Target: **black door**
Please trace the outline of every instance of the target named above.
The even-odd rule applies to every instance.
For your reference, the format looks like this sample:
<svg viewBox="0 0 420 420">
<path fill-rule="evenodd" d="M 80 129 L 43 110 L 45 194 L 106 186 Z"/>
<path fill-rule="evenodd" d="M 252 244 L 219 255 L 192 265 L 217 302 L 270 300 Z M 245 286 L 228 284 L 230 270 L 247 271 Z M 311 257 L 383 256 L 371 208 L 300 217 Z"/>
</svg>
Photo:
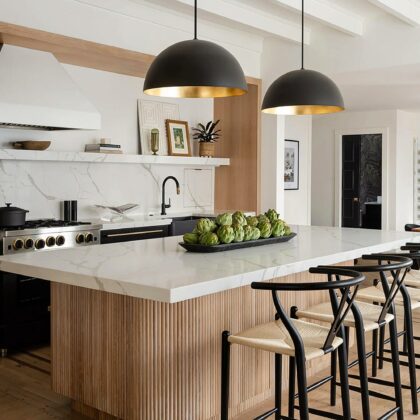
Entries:
<svg viewBox="0 0 420 420">
<path fill-rule="evenodd" d="M 360 159 L 361 139 L 361 135 L 346 135 L 342 137 L 342 227 L 361 227 L 360 196 Z"/>
</svg>

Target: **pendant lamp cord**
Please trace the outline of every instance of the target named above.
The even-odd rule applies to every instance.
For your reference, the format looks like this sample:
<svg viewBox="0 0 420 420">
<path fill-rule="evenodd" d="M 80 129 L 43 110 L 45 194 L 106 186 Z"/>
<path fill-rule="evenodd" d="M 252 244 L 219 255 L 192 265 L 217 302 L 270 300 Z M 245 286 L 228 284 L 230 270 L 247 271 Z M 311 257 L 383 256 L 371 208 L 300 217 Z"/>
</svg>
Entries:
<svg viewBox="0 0 420 420">
<path fill-rule="evenodd" d="M 301 26 L 301 66 L 302 71 L 304 68 L 304 0 L 302 0 L 302 7 Z"/>
<path fill-rule="evenodd" d="M 197 39 L 197 0 L 194 0 L 194 39 Z"/>
</svg>

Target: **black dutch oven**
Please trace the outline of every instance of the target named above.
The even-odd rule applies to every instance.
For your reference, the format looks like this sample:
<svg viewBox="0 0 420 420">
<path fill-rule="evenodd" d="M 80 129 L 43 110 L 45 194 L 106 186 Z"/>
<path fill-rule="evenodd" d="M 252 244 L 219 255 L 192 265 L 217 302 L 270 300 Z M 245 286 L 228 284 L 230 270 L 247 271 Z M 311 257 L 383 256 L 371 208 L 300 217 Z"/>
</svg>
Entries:
<svg viewBox="0 0 420 420">
<path fill-rule="evenodd" d="M 16 207 L 12 207 L 10 203 L 6 203 L 6 207 L 0 207 L 0 227 L 19 227 L 24 225 L 26 220 L 26 214 L 30 211 Z"/>
</svg>

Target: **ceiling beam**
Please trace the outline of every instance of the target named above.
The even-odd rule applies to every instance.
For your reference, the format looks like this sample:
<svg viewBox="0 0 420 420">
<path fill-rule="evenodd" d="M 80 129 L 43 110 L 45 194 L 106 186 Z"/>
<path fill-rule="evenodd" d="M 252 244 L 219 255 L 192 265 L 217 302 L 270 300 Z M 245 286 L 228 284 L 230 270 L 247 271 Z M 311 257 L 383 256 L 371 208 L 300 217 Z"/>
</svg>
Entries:
<svg viewBox="0 0 420 420">
<path fill-rule="evenodd" d="M 198 9 L 213 15 L 227 19 L 272 35 L 298 43 L 301 43 L 301 26 L 294 23 L 262 13 L 258 9 L 226 2 L 223 0 L 200 0 L 198 3 Z M 194 5 L 194 0 L 174 0 L 179 3 L 193 7 Z M 305 44 L 310 44 L 310 30 L 305 28 Z"/>
<path fill-rule="evenodd" d="M 420 6 L 416 5 L 413 0 L 369 0 L 369 2 L 391 14 L 401 20 L 411 25 L 416 26 L 420 25 Z"/>
<path fill-rule="evenodd" d="M 355 36 L 359 36 L 363 35 L 363 18 L 348 12 L 348 11 L 332 4 L 317 0 L 305 0 L 305 15 L 339 31 Z M 284 6 L 293 11 L 301 12 L 301 0 L 275 0 L 279 5 Z"/>
</svg>

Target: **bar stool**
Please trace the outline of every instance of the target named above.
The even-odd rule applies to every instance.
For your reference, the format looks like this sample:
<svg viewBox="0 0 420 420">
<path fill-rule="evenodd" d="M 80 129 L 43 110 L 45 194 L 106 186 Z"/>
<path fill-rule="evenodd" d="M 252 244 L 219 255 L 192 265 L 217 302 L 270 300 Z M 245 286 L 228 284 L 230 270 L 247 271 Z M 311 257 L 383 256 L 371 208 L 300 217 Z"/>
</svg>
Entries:
<svg viewBox="0 0 420 420">
<path fill-rule="evenodd" d="M 367 289 L 361 288 L 358 293 L 357 300 L 352 308 L 352 312 L 347 315 L 343 322 L 348 336 L 350 328 L 354 328 L 356 333 L 356 340 L 358 359 L 348 364 L 348 370 L 358 364 L 359 368 L 359 376 L 353 375 L 348 376 L 360 380 L 360 387 L 350 385 L 350 390 L 361 392 L 363 419 L 370 419 L 370 412 L 369 395 L 389 400 L 395 401 L 396 406 L 380 418 L 386 418 L 397 413 L 399 419 L 403 419 L 403 411 L 399 365 L 398 343 L 396 322 L 394 314 L 394 298 L 401 285 L 403 278 L 401 271 L 406 271 L 412 265 L 412 260 L 408 258 L 399 256 L 388 256 L 384 264 L 384 258 L 375 255 L 366 255 L 361 258 L 366 261 L 378 261 L 378 265 L 363 265 L 345 268 L 363 273 L 376 273 L 388 284 L 385 273 L 390 272 L 398 273 L 394 278 L 389 291 L 381 291 L 382 307 L 370 303 L 360 302 L 358 297 Z M 389 328 L 393 365 L 394 382 L 392 382 L 395 398 L 369 390 L 369 382 L 375 382 L 384 385 L 391 385 L 380 380 L 375 380 L 376 372 L 373 372 L 373 378 L 369 378 L 366 361 L 368 357 L 376 358 L 378 351 L 374 346 L 372 351 L 366 355 L 365 334 L 373 331 L 374 343 L 379 329 L 384 329 L 387 324 Z M 296 307 L 293 315 L 298 318 L 302 318 L 332 323 L 334 318 L 328 304 L 323 303 L 306 309 L 300 310 Z M 330 399 L 331 405 L 335 405 L 336 391 L 336 353 L 331 354 L 331 374 L 334 378 L 331 382 L 331 392 Z"/>
<path fill-rule="evenodd" d="M 328 414 L 308 407 L 308 392 L 321 386 L 326 380 L 307 386 L 306 367 L 306 362 L 330 353 L 334 351 L 338 351 L 341 382 L 343 413 L 343 419 L 351 419 L 347 371 L 345 367 L 347 358 L 344 332 L 342 322 L 351 308 L 359 285 L 365 278 L 362 274 L 341 268 L 332 268 L 310 268 L 309 273 L 326 275 L 329 281 L 308 283 L 279 283 L 255 282 L 250 285 L 254 289 L 271 291 L 274 305 L 276 312 L 275 321 L 251 328 L 233 335 L 226 331 L 222 332 L 221 403 L 221 420 L 228 420 L 230 356 L 230 348 L 232 344 L 238 344 L 275 353 L 275 407 L 255 419 L 262 420 L 275 413 L 275 420 L 288 418 L 281 415 L 281 397 L 282 355 L 289 356 L 291 366 L 296 364 L 299 395 L 299 402 L 300 420 L 309 420 L 309 412 L 321 415 Z M 280 301 L 278 291 L 300 292 L 325 291 L 329 292 L 332 311 L 334 315 L 334 321 L 329 329 L 315 324 L 293 319 L 288 316 Z M 335 291 L 341 291 L 341 301 L 339 302 Z M 288 380 L 294 382 L 295 376 L 293 372 L 293 381 L 290 376 Z"/>
<path fill-rule="evenodd" d="M 409 287 L 406 286 L 407 278 L 412 270 L 406 270 L 403 276 L 402 284 L 396 294 L 394 301 L 397 308 L 403 308 L 404 328 L 402 331 L 397 331 L 397 337 L 403 337 L 403 350 L 398 353 L 407 357 L 407 361 L 400 361 L 400 365 L 407 366 L 409 369 L 410 385 L 403 384 L 401 388 L 410 390 L 411 396 L 413 414 L 419 414 L 418 399 L 418 394 L 420 390 L 417 386 L 416 371 L 416 357 L 420 357 L 420 355 L 415 353 L 414 340 L 420 340 L 420 337 L 415 337 L 413 329 L 412 312 L 416 309 L 420 308 L 420 289 Z M 384 291 L 390 290 L 390 284 L 392 284 L 397 273 L 391 269 L 391 275 L 387 277 L 388 287 L 384 287 L 384 283 L 381 278 L 381 282 L 376 281 L 373 286 L 363 289 L 359 295 L 358 299 L 368 302 L 383 304 Z M 383 353 L 389 353 L 391 350 L 385 349 L 385 345 L 389 343 L 389 338 L 385 340 L 385 331 L 381 326 L 379 337 L 379 348 L 378 357 L 374 359 L 374 364 L 373 368 L 375 372 L 379 360 L 379 369 L 383 369 L 383 362 L 392 362 L 392 359 L 385 357 Z M 400 252 L 402 253 L 388 254 L 389 257 L 397 257 L 409 258 L 414 261 L 420 256 L 415 252 Z M 373 344 L 374 348 L 378 349 L 378 334 L 373 336 Z"/>
</svg>

